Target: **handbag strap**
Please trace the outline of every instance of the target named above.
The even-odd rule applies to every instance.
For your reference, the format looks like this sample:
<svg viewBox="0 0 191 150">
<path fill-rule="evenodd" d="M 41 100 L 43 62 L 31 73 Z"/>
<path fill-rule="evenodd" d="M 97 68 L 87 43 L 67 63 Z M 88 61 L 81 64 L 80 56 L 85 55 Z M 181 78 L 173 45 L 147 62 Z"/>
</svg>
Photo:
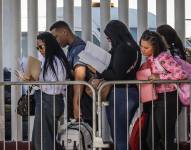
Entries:
<svg viewBox="0 0 191 150">
<path fill-rule="evenodd" d="M 29 87 L 27 91 L 26 92 L 27 96 L 29 94 L 30 95 L 33 89 L 33 87 L 36 85 L 29 85 Z"/>
<path fill-rule="evenodd" d="M 135 67 L 138 61 L 138 58 L 139 54 L 137 50 L 136 55 L 136 59 L 132 66 L 130 66 L 128 70 L 126 71 L 126 75 L 127 74 L 132 71 Z"/>
<path fill-rule="evenodd" d="M 155 64 L 158 70 L 164 72 L 162 73 L 167 73 L 166 69 L 162 66 L 158 60 L 159 59 L 155 59 Z"/>
</svg>

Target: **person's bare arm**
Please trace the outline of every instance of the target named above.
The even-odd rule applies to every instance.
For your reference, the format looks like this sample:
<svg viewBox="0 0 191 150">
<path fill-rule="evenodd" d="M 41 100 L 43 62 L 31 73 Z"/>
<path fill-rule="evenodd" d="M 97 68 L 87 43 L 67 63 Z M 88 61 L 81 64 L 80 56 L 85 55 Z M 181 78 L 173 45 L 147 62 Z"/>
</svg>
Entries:
<svg viewBox="0 0 191 150">
<path fill-rule="evenodd" d="M 74 111 L 73 109 L 74 113 L 74 118 L 77 118 L 75 119 L 79 118 L 79 100 L 81 97 L 83 92 L 84 86 L 85 85 L 74 85 L 73 88 L 74 86 L 73 91 L 74 89 L 73 101 Z M 78 65 L 80 66 L 76 66 L 74 70 L 74 77 L 75 81 L 84 81 L 85 79 L 86 71 L 86 67 L 84 66 Z"/>
</svg>

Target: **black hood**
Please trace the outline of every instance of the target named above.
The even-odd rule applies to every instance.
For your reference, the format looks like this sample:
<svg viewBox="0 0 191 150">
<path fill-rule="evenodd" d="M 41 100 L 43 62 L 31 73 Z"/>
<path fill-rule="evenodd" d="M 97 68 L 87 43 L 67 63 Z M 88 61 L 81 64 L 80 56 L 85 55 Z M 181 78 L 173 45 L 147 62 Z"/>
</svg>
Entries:
<svg viewBox="0 0 191 150">
<path fill-rule="evenodd" d="M 120 21 L 116 20 L 113 20 L 109 22 L 106 27 L 104 31 L 106 35 L 111 41 L 112 47 L 116 47 L 121 43 L 127 43 L 131 45 L 131 44 L 135 42 L 128 29 L 126 25 Z"/>
</svg>

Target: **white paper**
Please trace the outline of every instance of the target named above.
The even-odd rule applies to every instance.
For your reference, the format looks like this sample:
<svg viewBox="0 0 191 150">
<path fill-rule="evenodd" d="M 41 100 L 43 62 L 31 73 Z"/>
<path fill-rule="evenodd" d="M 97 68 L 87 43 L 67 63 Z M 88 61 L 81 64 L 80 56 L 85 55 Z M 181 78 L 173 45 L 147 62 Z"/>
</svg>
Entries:
<svg viewBox="0 0 191 150">
<path fill-rule="evenodd" d="M 86 44 L 86 46 L 84 50 L 85 51 L 82 51 L 79 55 L 80 59 L 78 59 L 82 62 L 91 66 L 95 69 L 100 73 L 101 73 L 108 68 L 108 67 L 110 63 L 111 58 L 111 54 L 109 53 L 105 50 L 99 47 L 91 42 L 88 41 Z"/>
</svg>

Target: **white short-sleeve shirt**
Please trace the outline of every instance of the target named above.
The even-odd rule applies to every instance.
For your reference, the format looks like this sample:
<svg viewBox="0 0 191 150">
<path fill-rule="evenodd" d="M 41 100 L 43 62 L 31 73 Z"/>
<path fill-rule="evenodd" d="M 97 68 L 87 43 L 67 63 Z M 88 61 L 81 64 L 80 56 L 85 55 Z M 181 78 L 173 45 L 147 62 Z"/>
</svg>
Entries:
<svg viewBox="0 0 191 150">
<path fill-rule="evenodd" d="M 62 66 L 62 64 L 60 60 L 56 57 L 55 58 L 56 64 L 54 61 L 54 66 L 57 77 L 57 79 L 50 67 L 47 70 L 45 77 L 45 80 L 43 77 L 43 69 L 44 61 L 42 61 L 43 63 L 39 79 L 39 81 L 46 82 L 46 81 L 50 82 L 57 81 L 65 81 L 66 79 L 66 70 L 64 66 Z M 42 85 L 41 88 L 42 91 L 48 94 L 53 95 L 61 94 L 65 94 L 66 89 L 66 85 Z"/>
</svg>

